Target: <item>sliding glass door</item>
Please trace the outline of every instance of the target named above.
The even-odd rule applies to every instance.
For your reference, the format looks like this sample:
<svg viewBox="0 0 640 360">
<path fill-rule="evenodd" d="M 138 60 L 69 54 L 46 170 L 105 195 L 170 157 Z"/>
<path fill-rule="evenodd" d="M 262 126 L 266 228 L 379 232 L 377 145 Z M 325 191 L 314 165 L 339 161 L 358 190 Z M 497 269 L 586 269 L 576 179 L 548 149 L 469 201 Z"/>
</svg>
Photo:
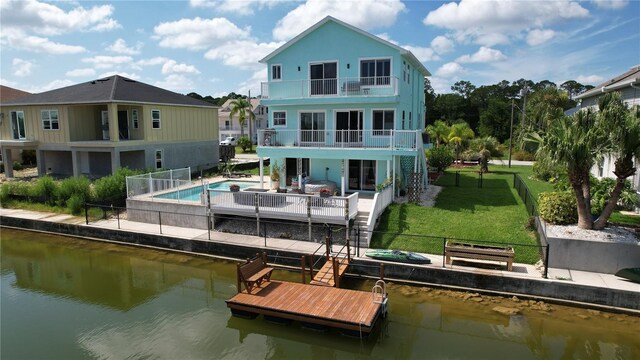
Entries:
<svg viewBox="0 0 640 360">
<path fill-rule="evenodd" d="M 309 73 L 310 75 L 310 95 L 337 95 L 337 62 L 328 62 L 326 63 L 321 63 L 311 64 Z"/>
<path fill-rule="evenodd" d="M 352 190 L 375 191 L 376 179 L 376 160 L 349 160 L 348 171 L 349 169 L 348 180 L 349 189 Z"/>
<path fill-rule="evenodd" d="M 338 111 L 336 114 L 336 132 L 335 139 L 336 143 L 343 143 L 353 145 L 362 143 L 363 111 Z"/>
<path fill-rule="evenodd" d="M 300 141 L 301 145 L 325 144 L 325 112 L 302 112 L 300 115 Z"/>
</svg>

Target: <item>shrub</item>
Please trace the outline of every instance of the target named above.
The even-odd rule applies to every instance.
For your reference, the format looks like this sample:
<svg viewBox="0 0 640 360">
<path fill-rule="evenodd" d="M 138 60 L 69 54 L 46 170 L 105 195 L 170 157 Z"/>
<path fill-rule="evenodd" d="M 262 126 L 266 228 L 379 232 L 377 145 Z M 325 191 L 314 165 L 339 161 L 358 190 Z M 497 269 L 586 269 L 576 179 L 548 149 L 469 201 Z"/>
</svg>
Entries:
<svg viewBox="0 0 640 360">
<path fill-rule="evenodd" d="M 70 211 L 73 215 L 78 215 L 82 213 L 84 206 L 85 201 L 82 197 L 81 195 L 75 194 L 74 193 L 67 201 L 67 206 Z"/>
<path fill-rule="evenodd" d="M 44 176 L 39 178 L 31 190 L 31 196 L 38 198 L 44 198 L 45 202 L 51 205 L 55 202 L 55 196 L 58 186 L 51 176 Z"/>
<path fill-rule="evenodd" d="M 3 184 L 1 185 L 0 186 L 0 206 L 7 203 L 9 200 L 10 199 L 9 194 L 9 185 L 7 184 Z"/>
<path fill-rule="evenodd" d="M 96 180 L 94 184 L 95 196 L 96 201 L 100 202 L 109 203 L 115 205 L 123 205 L 127 197 L 126 178 L 128 176 L 132 176 L 137 174 L 140 172 L 125 168 L 127 167 L 118 169 L 116 173 Z"/>
<path fill-rule="evenodd" d="M 237 141 L 237 145 L 241 148 L 243 152 L 246 152 L 247 149 L 251 147 L 251 142 L 247 136 L 241 136 Z"/>
<path fill-rule="evenodd" d="M 536 156 L 532 153 L 525 151 L 519 150 L 512 153 L 512 157 L 514 160 L 523 161 L 534 161 Z"/>
<path fill-rule="evenodd" d="M 72 196 L 76 196 L 84 202 L 91 200 L 91 190 L 90 181 L 85 177 L 72 177 L 66 179 L 61 182 L 56 195 L 56 200 L 59 205 L 62 206 L 68 205 L 68 201 Z"/>
<path fill-rule="evenodd" d="M 449 148 L 442 146 L 432 148 L 426 151 L 425 154 L 427 158 L 428 165 L 437 168 L 438 172 L 442 172 L 454 162 L 454 156 L 453 152 Z"/>
<path fill-rule="evenodd" d="M 14 171 L 19 171 L 24 169 L 24 167 L 20 162 L 14 161 L 12 167 Z"/>
<path fill-rule="evenodd" d="M 574 195 L 569 192 L 544 192 L 539 194 L 538 209 L 541 218 L 550 223 L 559 225 L 566 224 L 572 224 L 576 223 L 578 219 L 577 208 Z"/>
<path fill-rule="evenodd" d="M 592 177 L 591 182 L 591 213 L 594 215 L 599 215 L 604 209 L 610 198 L 611 193 L 616 184 L 616 180 L 612 178 L 603 178 L 599 180 Z M 623 208 L 629 210 L 633 208 L 638 200 L 638 197 L 633 188 L 630 182 L 626 179 L 624 187 L 620 195 L 618 205 Z"/>
<path fill-rule="evenodd" d="M 562 175 L 566 174 L 566 167 L 558 165 L 552 165 L 545 162 L 538 161 L 533 165 L 532 169 L 534 177 L 539 180 L 544 181 L 550 182 L 554 182 L 559 179 Z"/>
</svg>

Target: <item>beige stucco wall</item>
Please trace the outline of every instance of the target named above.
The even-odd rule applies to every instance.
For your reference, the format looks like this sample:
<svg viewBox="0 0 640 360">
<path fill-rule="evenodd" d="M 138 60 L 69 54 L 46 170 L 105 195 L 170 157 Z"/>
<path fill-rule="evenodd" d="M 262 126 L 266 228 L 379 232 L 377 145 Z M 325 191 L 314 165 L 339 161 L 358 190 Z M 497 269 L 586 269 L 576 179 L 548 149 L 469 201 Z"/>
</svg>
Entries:
<svg viewBox="0 0 640 360">
<path fill-rule="evenodd" d="M 150 105 L 143 105 L 143 112 L 144 126 L 146 134 L 145 140 L 156 142 L 193 140 L 212 140 L 217 141 L 218 129 L 217 108 L 204 108 Z M 161 114 L 161 124 L 160 129 L 153 129 L 151 114 L 152 110 L 160 110 Z"/>
<path fill-rule="evenodd" d="M 12 140 L 11 127 L 11 111 L 23 111 L 25 118 L 25 128 L 26 140 L 37 140 L 41 142 L 56 143 L 63 143 L 68 141 L 68 131 L 69 125 L 67 119 L 67 110 L 65 106 L 57 105 L 53 106 L 10 106 L 2 107 L 0 111 L 4 114 L 1 130 L 2 130 L 2 140 Z M 44 130 L 42 125 L 41 115 L 41 110 L 58 110 L 59 126 L 59 130 Z"/>
</svg>

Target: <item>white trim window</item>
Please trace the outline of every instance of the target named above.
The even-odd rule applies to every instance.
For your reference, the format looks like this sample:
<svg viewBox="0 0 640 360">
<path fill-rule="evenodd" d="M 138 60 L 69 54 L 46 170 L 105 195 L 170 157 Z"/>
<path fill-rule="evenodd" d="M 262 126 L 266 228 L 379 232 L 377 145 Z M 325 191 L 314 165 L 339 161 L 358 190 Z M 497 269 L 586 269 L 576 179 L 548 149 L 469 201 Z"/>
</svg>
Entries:
<svg viewBox="0 0 640 360">
<path fill-rule="evenodd" d="M 271 68 L 271 78 L 273 81 L 277 81 L 282 80 L 282 65 L 280 64 L 273 64 Z"/>
<path fill-rule="evenodd" d="M 26 139 L 25 118 L 23 111 L 11 111 L 10 113 L 11 121 L 12 139 L 17 140 L 22 140 Z"/>
<path fill-rule="evenodd" d="M 139 114 L 137 109 L 132 109 L 131 115 L 132 119 L 133 128 L 136 129 L 140 128 L 139 127 Z"/>
<path fill-rule="evenodd" d="M 373 122 L 372 127 L 374 136 L 389 136 L 394 127 L 394 122 L 395 110 L 372 110 L 372 116 Z"/>
<path fill-rule="evenodd" d="M 59 130 L 59 123 L 58 110 L 43 110 L 41 111 L 41 115 L 42 125 L 44 130 Z"/>
<path fill-rule="evenodd" d="M 286 120 L 286 111 L 274 111 L 272 112 L 273 118 L 273 125 L 274 127 L 279 126 L 285 126 L 287 125 Z"/>
<path fill-rule="evenodd" d="M 325 112 L 306 111 L 304 112 L 300 112 L 300 143 L 325 143 Z"/>
<path fill-rule="evenodd" d="M 152 128 L 155 129 L 160 129 L 161 127 L 161 114 L 160 110 L 151 110 Z"/>
<path fill-rule="evenodd" d="M 383 58 L 381 59 L 364 59 L 360 61 L 360 82 L 362 85 L 373 86 L 389 86 L 391 83 L 390 79 L 391 73 L 391 58 Z"/>
<path fill-rule="evenodd" d="M 163 167 L 163 150 L 156 150 L 155 153 L 155 163 L 156 169 L 162 169 Z"/>
</svg>

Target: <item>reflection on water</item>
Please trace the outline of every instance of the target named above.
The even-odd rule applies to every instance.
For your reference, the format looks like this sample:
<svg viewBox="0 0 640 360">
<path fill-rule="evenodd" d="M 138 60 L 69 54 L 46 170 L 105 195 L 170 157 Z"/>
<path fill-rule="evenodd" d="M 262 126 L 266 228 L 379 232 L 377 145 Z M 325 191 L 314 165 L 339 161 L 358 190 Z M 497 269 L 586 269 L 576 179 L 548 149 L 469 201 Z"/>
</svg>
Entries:
<svg viewBox="0 0 640 360">
<path fill-rule="evenodd" d="M 109 359 L 134 358 L 200 359 L 219 358 L 350 358 L 354 355 L 377 358 L 450 358 L 625 359 L 640 358 L 640 320 L 635 317 L 495 297 L 475 296 L 435 289 L 390 285 L 390 315 L 370 340 L 363 342 L 333 333 L 320 333 L 301 329 L 299 325 L 283 326 L 260 320 L 246 320 L 231 317 L 224 301 L 235 293 L 235 266 L 230 263 L 164 252 L 118 246 L 47 235 L 1 229 L 1 357 L 5 359 L 40 358 L 64 359 L 93 357 Z M 491 309 L 497 305 L 519 309 L 521 314 L 513 316 L 500 315 Z M 299 282 L 299 274 L 276 271 L 273 278 Z M 349 287 L 369 291 L 373 283 L 360 281 L 347 281 Z"/>
</svg>

